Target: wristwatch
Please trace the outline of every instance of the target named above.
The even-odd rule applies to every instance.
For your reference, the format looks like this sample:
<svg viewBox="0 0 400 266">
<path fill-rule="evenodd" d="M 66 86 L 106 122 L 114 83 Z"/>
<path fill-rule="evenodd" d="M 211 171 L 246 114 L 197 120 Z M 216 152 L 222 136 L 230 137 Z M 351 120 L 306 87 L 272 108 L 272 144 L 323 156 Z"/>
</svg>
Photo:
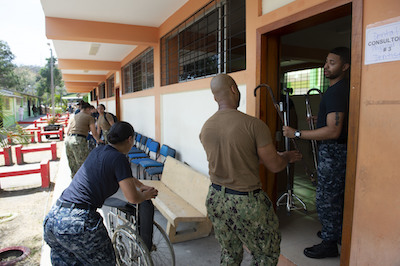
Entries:
<svg viewBox="0 0 400 266">
<path fill-rule="evenodd" d="M 300 139 L 301 135 L 301 131 L 297 130 L 294 132 L 294 135 L 296 139 Z"/>
</svg>

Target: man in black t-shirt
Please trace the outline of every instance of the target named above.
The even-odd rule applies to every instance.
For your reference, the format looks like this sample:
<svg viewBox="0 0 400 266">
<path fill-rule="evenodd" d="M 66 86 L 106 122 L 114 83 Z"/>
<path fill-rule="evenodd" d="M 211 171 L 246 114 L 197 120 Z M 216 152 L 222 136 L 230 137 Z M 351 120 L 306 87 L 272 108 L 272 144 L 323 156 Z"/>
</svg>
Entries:
<svg viewBox="0 0 400 266">
<path fill-rule="evenodd" d="M 338 256 L 338 250 L 337 243 L 341 241 L 343 215 L 344 193 L 346 166 L 347 148 L 349 92 L 349 83 L 346 78 L 350 65 L 350 53 L 348 48 L 342 47 L 334 48 L 328 55 L 324 67 L 324 74 L 329 79 L 330 85 L 324 94 L 320 104 L 316 130 L 304 130 L 300 131 L 286 126 L 283 127 L 283 134 L 290 138 L 298 138 L 319 141 L 318 183 L 316 194 L 316 205 L 322 229 L 317 235 L 324 240 L 319 244 L 305 249 L 304 253 L 307 257 L 316 258 L 334 257 Z"/>
</svg>

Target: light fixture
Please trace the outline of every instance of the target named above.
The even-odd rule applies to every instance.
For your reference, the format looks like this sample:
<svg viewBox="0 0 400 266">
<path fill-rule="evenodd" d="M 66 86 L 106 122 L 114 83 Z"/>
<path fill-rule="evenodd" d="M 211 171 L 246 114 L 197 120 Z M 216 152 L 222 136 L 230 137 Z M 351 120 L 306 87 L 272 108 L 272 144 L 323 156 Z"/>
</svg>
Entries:
<svg viewBox="0 0 400 266">
<path fill-rule="evenodd" d="M 101 45 L 101 44 L 96 43 L 92 43 L 90 47 L 89 54 L 90 55 L 95 55 L 97 54 L 99 49 Z"/>
</svg>

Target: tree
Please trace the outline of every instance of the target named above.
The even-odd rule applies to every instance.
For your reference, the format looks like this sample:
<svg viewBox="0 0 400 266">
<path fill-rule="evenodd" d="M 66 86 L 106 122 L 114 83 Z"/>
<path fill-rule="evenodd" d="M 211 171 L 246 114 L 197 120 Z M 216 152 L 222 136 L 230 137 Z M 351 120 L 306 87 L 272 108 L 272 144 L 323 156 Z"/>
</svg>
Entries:
<svg viewBox="0 0 400 266">
<path fill-rule="evenodd" d="M 14 88 L 16 88 L 19 84 L 19 78 L 14 72 L 15 67 L 16 69 L 16 65 L 12 63 L 12 62 L 15 57 L 14 55 L 11 51 L 7 43 L 7 42 L 0 40 L 0 87 L 9 88 L 9 89 Z"/>
<path fill-rule="evenodd" d="M 40 78 L 37 83 L 37 86 L 38 96 L 43 96 L 46 92 L 51 93 L 51 58 L 47 58 L 47 63 L 44 67 L 40 69 L 39 74 Z M 53 58 L 53 69 L 54 87 L 58 86 L 60 87 L 64 87 L 60 70 L 59 70 L 55 64 L 57 60 L 56 58 Z"/>
<path fill-rule="evenodd" d="M 37 94 L 36 87 L 36 83 L 40 78 L 39 74 L 40 68 L 39 66 L 32 66 L 22 65 L 24 66 L 19 66 L 15 68 L 14 72 L 19 78 L 19 83 L 16 88 L 17 91 L 23 92 L 35 95 Z"/>
</svg>

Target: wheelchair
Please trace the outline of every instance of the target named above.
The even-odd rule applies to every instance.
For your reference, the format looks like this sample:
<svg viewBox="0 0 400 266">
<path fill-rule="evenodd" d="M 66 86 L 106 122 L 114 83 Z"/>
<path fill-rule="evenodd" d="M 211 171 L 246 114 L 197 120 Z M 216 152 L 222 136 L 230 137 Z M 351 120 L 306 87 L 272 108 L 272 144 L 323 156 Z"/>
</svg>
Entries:
<svg viewBox="0 0 400 266">
<path fill-rule="evenodd" d="M 167 235 L 160 225 L 154 221 L 154 206 L 150 200 L 137 205 L 129 203 L 120 199 L 111 197 L 106 200 L 104 206 L 112 208 L 108 214 L 108 229 L 111 236 L 116 257 L 117 265 L 134 265 L 153 266 L 166 265 L 171 266 L 175 265 L 175 253 Z"/>
</svg>

